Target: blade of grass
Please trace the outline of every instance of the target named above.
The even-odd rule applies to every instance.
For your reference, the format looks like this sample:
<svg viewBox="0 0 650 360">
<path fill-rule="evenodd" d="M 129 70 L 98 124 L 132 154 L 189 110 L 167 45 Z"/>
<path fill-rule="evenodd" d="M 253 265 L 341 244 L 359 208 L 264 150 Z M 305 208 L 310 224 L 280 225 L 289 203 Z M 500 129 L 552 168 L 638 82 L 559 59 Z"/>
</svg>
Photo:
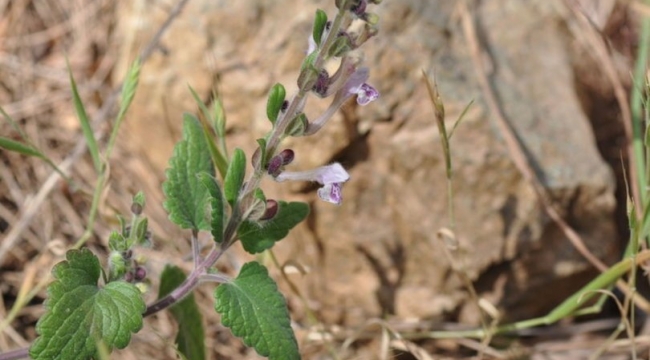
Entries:
<svg viewBox="0 0 650 360">
<path fill-rule="evenodd" d="M 39 158 L 43 158 L 44 157 L 42 153 L 36 149 L 29 145 L 18 142 L 5 137 L 0 137 L 0 147 L 10 151 L 16 152 L 27 156 L 31 156 Z"/>
<path fill-rule="evenodd" d="M 84 106 L 79 95 L 77 87 L 68 61 L 67 63 L 75 109 L 81 125 L 82 131 L 86 141 L 89 151 L 91 155 L 96 172 L 100 174 L 102 170 L 102 164 L 100 159 L 98 146 Z"/>
<path fill-rule="evenodd" d="M 210 135 L 212 133 L 209 129 L 208 121 L 211 120 L 211 114 L 204 102 L 200 98 L 194 89 L 190 86 L 188 86 L 192 95 L 200 109 L 203 116 L 198 117 L 204 129 L 204 134 L 208 143 L 211 156 L 214 164 L 223 179 L 225 178 L 226 170 L 227 172 L 228 163 L 222 152 L 217 146 L 214 140 Z M 219 131 L 215 126 L 214 130 L 217 134 L 218 138 L 222 139 L 223 135 L 218 133 Z M 217 122 L 213 122 L 214 125 Z"/>
<path fill-rule="evenodd" d="M 645 142 L 643 131 L 643 125 L 644 87 L 646 79 L 645 75 L 648 64 L 648 57 L 650 49 L 650 17 L 644 15 L 641 25 L 641 29 L 639 47 L 633 74 L 633 89 L 630 99 L 630 103 L 633 131 L 633 144 L 636 164 L 640 170 L 638 176 L 636 186 L 641 189 L 641 199 L 644 210 L 641 226 L 643 230 L 640 234 L 649 246 L 650 244 L 650 237 L 648 237 L 648 225 L 650 225 L 650 220 L 648 217 L 648 208 L 650 204 L 647 193 L 648 179 L 650 178 L 650 167 L 647 163 L 650 155 L 650 148 Z M 649 120 L 646 115 L 645 121 L 647 126 Z"/>
<path fill-rule="evenodd" d="M 24 143 L 20 143 L 4 137 L 0 139 L 0 146 L 8 150 L 18 152 L 24 155 L 37 157 L 43 160 L 59 174 L 67 182 L 74 187 L 74 181 L 66 174 L 46 155 L 35 147 L 27 135 L 20 127 L 14 119 L 0 106 L 0 112 L 4 117 L 20 135 Z"/>
<path fill-rule="evenodd" d="M 141 67 L 141 63 L 139 59 L 136 59 L 129 68 L 127 75 L 122 87 L 121 95 L 120 108 L 113 127 L 105 154 L 105 158 L 109 159 L 111 153 L 120 127 L 125 115 L 133 100 L 139 80 L 140 71 Z"/>
<path fill-rule="evenodd" d="M 29 143 L 30 143 L 29 139 L 27 135 L 20 127 L 12 117 L 0 106 L 0 112 L 4 117 L 20 135 L 24 142 Z"/>
</svg>

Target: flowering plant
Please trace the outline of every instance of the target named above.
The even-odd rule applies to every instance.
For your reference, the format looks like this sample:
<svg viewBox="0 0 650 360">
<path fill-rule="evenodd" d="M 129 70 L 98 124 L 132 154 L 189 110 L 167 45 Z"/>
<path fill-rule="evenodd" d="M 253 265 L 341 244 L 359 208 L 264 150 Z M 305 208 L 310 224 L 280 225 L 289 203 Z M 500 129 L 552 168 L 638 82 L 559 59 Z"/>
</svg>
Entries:
<svg viewBox="0 0 650 360">
<path fill-rule="evenodd" d="M 266 175 L 276 181 L 313 181 L 323 186 L 317 192 L 320 199 L 335 204 L 342 203 L 342 185 L 351 178 L 341 164 L 334 163 L 310 170 L 288 169 L 296 155 L 292 149 L 281 149 L 282 141 L 288 137 L 307 136 L 317 133 L 346 101 L 355 95 L 358 105 L 365 105 L 378 98 L 378 91 L 368 84 L 369 69 L 361 66 L 358 48 L 377 33 L 377 16 L 367 11 L 367 6 L 380 0 L 336 0 L 337 15 L 329 22 L 325 11 L 317 10 L 305 58 L 300 69 L 297 93 L 288 99 L 283 85 L 277 84 L 270 89 L 266 112 L 272 128 L 266 136 L 257 140 L 258 148 L 251 157 L 252 173 L 246 175 L 247 155 L 240 149 L 235 149 L 230 157 L 225 142 L 225 117 L 218 102 L 211 110 L 192 92 L 201 110 L 201 116 L 184 114 L 183 139 L 176 144 L 163 188 L 166 198 L 164 205 L 171 221 L 183 229 L 189 230 L 194 268 L 187 276 L 180 268 L 168 266 L 162 274 L 158 301 L 146 306 L 142 296 L 147 275 L 146 264 L 137 254 L 138 248 L 150 245 L 152 236 L 144 213 L 145 201 L 142 192 L 134 196 L 129 219 L 120 217 L 120 226 L 108 239 L 109 256 L 107 270 L 103 269 L 97 256 L 86 249 L 67 251 L 66 260 L 56 265 L 52 271 L 55 281 L 49 286 L 45 313 L 38 322 L 36 329 L 39 335 L 27 352 L 33 359 L 78 359 L 103 358 L 114 348 L 125 348 L 132 335 L 142 328 L 144 317 L 170 307 L 179 324 L 178 349 L 186 359 L 204 359 L 205 353 L 200 315 L 191 293 L 200 283 L 219 282 L 214 293 L 215 307 L 224 325 L 260 354 L 271 359 L 299 359 L 300 355 L 285 300 L 264 266 L 256 262 L 245 263 L 235 279 L 217 272 L 215 264 L 230 247 L 240 240 L 247 253 L 255 254 L 269 249 L 307 216 L 309 209 L 305 203 L 267 199 L 259 185 Z M 332 97 L 331 104 L 324 113 L 311 120 L 304 111 L 308 98 L 312 94 L 322 98 Z M 140 68 L 136 61 L 126 83 L 118 124 L 132 99 Z M 201 255 L 197 236 L 203 231 L 210 232 L 214 245 L 206 256 Z M 103 174 L 101 160 L 94 141 L 88 143 L 96 169 Z M 83 125 L 86 115 L 72 82 L 79 117 Z M 0 355 L 0 359 L 18 358 L 27 355 L 26 350 Z M 325 69 L 333 64 L 339 67 L 332 75 Z M 115 138 L 110 138 L 108 154 Z"/>
</svg>

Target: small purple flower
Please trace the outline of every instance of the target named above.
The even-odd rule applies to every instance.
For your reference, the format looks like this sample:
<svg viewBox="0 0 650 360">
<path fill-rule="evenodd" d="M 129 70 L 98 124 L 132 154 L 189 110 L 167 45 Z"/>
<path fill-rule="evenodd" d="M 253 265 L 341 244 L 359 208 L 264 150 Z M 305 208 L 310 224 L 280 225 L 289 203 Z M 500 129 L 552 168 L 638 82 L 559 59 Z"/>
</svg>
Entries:
<svg viewBox="0 0 650 360">
<path fill-rule="evenodd" d="M 379 97 L 379 92 L 374 88 L 366 83 L 364 83 L 356 90 L 357 98 L 357 103 L 362 106 L 364 106 L 371 102 L 375 100 Z"/>
<path fill-rule="evenodd" d="M 379 97 L 379 92 L 374 88 L 365 82 L 369 76 L 369 72 L 368 68 L 363 67 L 356 70 L 349 78 L 341 90 L 344 95 L 344 99 L 355 94 L 357 95 L 357 103 L 362 106 L 364 106 L 375 100 Z"/>
<path fill-rule="evenodd" d="M 369 76 L 369 71 L 367 67 L 362 67 L 355 70 L 348 77 L 344 84 L 336 93 L 332 102 L 325 112 L 309 124 L 303 135 L 311 135 L 319 131 L 344 103 L 347 99 L 356 94 L 358 104 L 364 106 L 375 100 L 379 97 L 379 92 L 374 88 L 365 82 Z"/>
<path fill-rule="evenodd" d="M 323 185 L 318 191 L 318 195 L 322 200 L 339 205 L 342 201 L 341 188 L 343 183 L 349 180 L 350 176 L 340 163 L 334 163 L 332 164 L 320 167 L 313 170 L 294 172 L 284 171 L 275 177 L 275 180 L 280 182 L 288 180 L 301 181 L 314 181 Z"/>
</svg>

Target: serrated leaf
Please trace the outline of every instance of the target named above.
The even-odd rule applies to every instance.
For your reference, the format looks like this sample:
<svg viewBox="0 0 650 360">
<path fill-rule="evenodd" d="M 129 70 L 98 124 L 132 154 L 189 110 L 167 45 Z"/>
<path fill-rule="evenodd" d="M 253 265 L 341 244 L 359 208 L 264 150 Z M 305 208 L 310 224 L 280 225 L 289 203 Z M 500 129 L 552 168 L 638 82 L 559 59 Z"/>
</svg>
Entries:
<svg viewBox="0 0 650 360">
<path fill-rule="evenodd" d="M 265 356 L 272 360 L 285 360 L 300 359 L 297 341 L 291 327 L 289 314 L 285 300 L 265 267 L 256 262 L 249 262 L 244 265 L 236 279 L 231 282 L 218 286 L 215 291 L 215 310 L 221 314 L 221 320 L 224 325 L 230 328 L 233 334 L 243 339 L 245 344 L 254 348 L 260 355 Z"/>
<path fill-rule="evenodd" d="M 309 212 L 309 207 L 306 203 L 298 202 L 293 202 L 287 203 L 283 201 L 278 201 L 278 213 L 270 220 L 263 221 L 261 225 L 257 222 L 245 221 L 241 224 L 238 230 L 238 235 L 245 250 L 252 254 L 259 253 L 272 247 L 274 243 L 286 237 L 289 231 L 299 223 L 306 218 Z"/>
<path fill-rule="evenodd" d="M 99 175 L 102 169 L 102 164 L 100 159 L 98 146 L 84 106 L 77 89 L 76 83 L 72 74 L 72 71 L 68 63 L 69 80 L 70 80 L 72 91 L 74 105 L 81 125 L 82 131 L 88 147 L 96 171 Z"/>
<path fill-rule="evenodd" d="M 321 40 L 327 21 L 327 15 L 321 8 L 316 10 L 315 18 L 312 35 L 315 42 L 320 47 Z"/>
<path fill-rule="evenodd" d="M 234 152 L 231 160 L 230 161 L 224 182 L 224 192 L 226 200 L 232 205 L 235 203 L 243 182 L 245 174 L 246 160 L 245 154 L 241 149 L 237 148 Z"/>
<path fill-rule="evenodd" d="M 56 265 L 52 271 L 55 281 L 48 287 L 48 298 L 45 302 L 46 313 L 38 321 L 36 329 L 40 336 L 35 340 L 30 349 L 31 359 L 82 359 L 99 358 L 98 343 L 100 340 L 108 349 L 123 348 L 129 343 L 132 334 L 142 329 L 143 320 L 142 315 L 146 307 L 140 292 L 134 285 L 121 281 L 110 282 L 103 288 L 98 287 L 98 281 L 101 271 L 99 259 L 87 249 L 67 251 L 66 260 Z"/>
<path fill-rule="evenodd" d="M 223 241 L 223 236 L 225 217 L 224 219 L 225 213 L 223 196 L 216 180 L 210 175 L 206 173 L 200 173 L 198 176 L 203 185 L 207 188 L 210 196 L 211 214 L 211 233 L 215 242 L 220 243 Z"/>
<path fill-rule="evenodd" d="M 41 152 L 29 145 L 18 142 L 5 137 L 0 137 L 0 147 L 10 151 L 16 152 L 24 155 L 37 157 L 39 158 L 43 158 L 43 154 Z"/>
<path fill-rule="evenodd" d="M 187 360 L 202 360 L 206 358 L 204 339 L 205 338 L 201 314 L 197 305 L 193 294 L 191 294 L 170 308 L 172 314 L 178 323 L 179 327 L 175 342 L 177 344 L 179 352 L 184 355 Z M 180 268 L 168 264 L 161 275 L 161 280 L 159 292 L 159 299 L 170 293 L 182 283 L 186 277 L 184 273 Z"/>
<path fill-rule="evenodd" d="M 170 168 L 166 171 L 167 179 L 163 184 L 163 191 L 166 197 L 164 208 L 168 211 L 170 219 L 183 229 L 204 230 L 210 230 L 210 225 L 205 212 L 209 203 L 208 189 L 198 179 L 197 174 L 204 172 L 213 174 L 213 167 L 207 143 L 203 134 L 203 129 L 198 120 L 192 114 L 184 114 L 183 139 L 176 144 L 170 163 Z"/>
<path fill-rule="evenodd" d="M 267 106 L 266 110 L 268 119 L 274 124 L 276 120 L 284 102 L 286 94 L 286 91 L 283 85 L 279 83 L 277 83 L 271 88 L 267 102 Z"/>
</svg>

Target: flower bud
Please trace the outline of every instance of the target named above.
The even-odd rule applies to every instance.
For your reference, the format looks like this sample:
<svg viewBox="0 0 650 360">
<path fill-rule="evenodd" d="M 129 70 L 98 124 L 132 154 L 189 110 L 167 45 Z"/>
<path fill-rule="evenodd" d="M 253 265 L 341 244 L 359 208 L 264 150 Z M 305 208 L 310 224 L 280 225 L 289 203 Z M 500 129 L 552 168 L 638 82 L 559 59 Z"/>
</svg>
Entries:
<svg viewBox="0 0 650 360">
<path fill-rule="evenodd" d="M 293 150 L 291 149 L 286 149 L 282 151 L 277 155 L 281 156 L 283 165 L 288 165 L 294 160 L 295 156 L 295 154 Z"/>
<path fill-rule="evenodd" d="M 365 12 L 367 5 L 367 0 L 358 0 L 350 7 L 350 11 L 360 18 L 365 14 Z"/>
<path fill-rule="evenodd" d="M 267 171 L 268 174 L 275 177 L 282 171 L 283 161 L 282 157 L 279 155 L 274 155 L 270 160 L 268 164 Z"/>
<path fill-rule="evenodd" d="M 147 274 L 147 272 L 145 268 L 141 266 L 139 266 L 135 268 L 133 276 L 134 276 L 135 281 L 141 281 L 145 279 Z"/>
<path fill-rule="evenodd" d="M 142 214 L 143 208 L 141 204 L 133 202 L 131 206 L 131 213 L 137 216 Z"/>
<path fill-rule="evenodd" d="M 278 202 L 274 200 L 270 199 L 266 201 L 266 209 L 262 216 L 261 215 L 260 220 L 269 220 L 273 218 L 277 214 L 278 210 Z"/>
<path fill-rule="evenodd" d="M 312 89 L 315 93 L 321 97 L 325 97 L 328 89 L 329 83 L 329 76 L 328 72 L 324 69 L 321 69 L 319 73 L 318 77 L 312 88 Z"/>
</svg>

